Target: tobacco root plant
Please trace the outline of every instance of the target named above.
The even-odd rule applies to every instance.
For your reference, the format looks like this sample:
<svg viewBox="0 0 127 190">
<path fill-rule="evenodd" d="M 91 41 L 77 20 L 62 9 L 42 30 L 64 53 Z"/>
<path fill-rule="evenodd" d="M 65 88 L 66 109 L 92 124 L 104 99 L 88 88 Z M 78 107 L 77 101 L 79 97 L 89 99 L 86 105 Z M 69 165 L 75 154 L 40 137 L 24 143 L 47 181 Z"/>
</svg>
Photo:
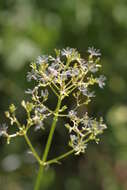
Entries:
<svg viewBox="0 0 127 190">
<path fill-rule="evenodd" d="M 102 116 L 98 119 L 91 117 L 87 111 L 81 117 L 78 111 L 81 106 L 87 106 L 95 96 L 95 94 L 92 90 L 94 85 L 98 85 L 101 89 L 104 87 L 106 78 L 102 75 L 98 74 L 101 67 L 100 58 L 101 54 L 99 50 L 93 48 L 89 48 L 85 59 L 81 57 L 79 53 L 76 49 L 68 48 L 60 50 L 55 50 L 55 56 L 48 55 L 39 56 L 36 61 L 30 64 L 31 71 L 27 75 L 28 81 L 34 81 L 35 86 L 31 89 L 26 90 L 26 94 L 30 95 L 30 101 L 23 100 L 20 105 L 25 109 L 26 113 L 26 120 L 25 124 L 21 123 L 18 119 L 16 115 L 16 108 L 14 104 L 9 105 L 9 110 L 5 112 L 6 117 L 10 120 L 10 124 L 9 128 L 6 124 L 2 124 L 0 130 L 0 136 L 6 137 L 8 145 L 15 137 L 24 137 L 25 140 L 28 146 L 40 167 L 37 177 L 35 185 L 34 190 L 39 190 L 45 166 L 55 163 L 59 163 L 62 159 L 72 154 L 77 155 L 85 152 L 88 145 L 89 141 L 95 141 L 97 144 L 99 141 L 99 135 L 102 134 L 106 126 L 103 121 Z M 68 122 L 63 126 L 57 126 L 60 127 L 65 127 L 68 131 L 68 135 L 70 136 L 70 140 L 66 143 L 71 147 L 69 151 L 55 158 L 48 160 L 48 156 L 57 122 L 60 117 L 66 117 Z M 29 138 L 28 132 L 32 127 L 38 132 L 44 132 L 44 121 L 50 117 L 51 115 L 53 118 L 48 137 L 47 142 L 43 151 L 42 156 L 38 154 Z M 57 104 L 54 110 L 48 107 L 47 103 L 49 100 L 49 91 L 53 92 L 57 99 Z M 71 95 L 75 100 L 75 104 L 74 108 L 70 110 L 68 105 L 63 105 L 63 100 L 69 98 Z M 14 133 L 10 134 L 8 129 L 12 126 L 17 127 Z"/>
</svg>

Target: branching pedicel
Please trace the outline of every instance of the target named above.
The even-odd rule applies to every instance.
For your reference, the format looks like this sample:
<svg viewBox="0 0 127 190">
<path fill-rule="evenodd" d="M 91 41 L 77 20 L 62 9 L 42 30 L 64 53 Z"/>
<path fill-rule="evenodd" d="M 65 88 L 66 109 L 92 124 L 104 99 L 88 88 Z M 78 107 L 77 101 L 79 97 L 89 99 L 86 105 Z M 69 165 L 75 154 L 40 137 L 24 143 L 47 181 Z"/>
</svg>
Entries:
<svg viewBox="0 0 127 190">
<path fill-rule="evenodd" d="M 85 152 L 87 145 L 89 141 L 94 140 L 98 143 L 98 135 L 102 133 L 106 126 L 103 122 L 102 117 L 98 120 L 90 117 L 87 112 L 81 117 L 78 116 L 78 108 L 83 105 L 88 105 L 93 97 L 95 96 L 94 92 L 90 92 L 90 87 L 96 84 L 98 84 L 101 89 L 105 84 L 105 78 L 103 75 L 95 76 L 95 73 L 97 73 L 101 66 L 100 63 L 100 51 L 93 48 L 93 47 L 88 49 L 88 59 L 82 59 L 80 55 L 76 49 L 69 48 L 61 50 L 55 50 L 55 57 L 51 56 L 42 56 L 38 57 L 36 61 L 30 65 L 31 69 L 27 76 L 28 81 L 34 80 L 36 83 L 35 87 L 31 90 L 32 89 L 27 89 L 26 93 L 31 95 L 31 102 L 26 102 L 23 100 L 21 104 L 26 111 L 27 115 L 27 120 L 25 125 L 19 122 L 16 116 L 16 108 L 13 104 L 9 106 L 9 111 L 5 111 L 6 117 L 10 119 L 10 124 L 12 125 L 16 124 L 17 128 L 17 132 L 13 134 L 8 134 L 8 128 L 4 123 L 1 127 L 0 131 L 0 135 L 7 138 L 7 143 L 11 143 L 9 141 L 18 136 L 23 136 L 32 152 L 33 155 L 39 164 L 40 168 L 35 186 L 35 190 L 39 190 L 41 178 L 44 166 L 57 162 L 67 156 L 73 153 L 77 155 Z M 70 122 L 66 123 L 65 126 L 68 130 L 70 137 L 69 145 L 72 149 L 70 151 L 51 160 L 47 161 L 48 154 L 51 144 L 55 128 L 59 117 L 66 117 Z M 53 117 L 53 121 L 50 130 L 49 135 L 42 158 L 39 156 L 28 137 L 28 130 L 33 127 L 37 130 L 45 127 L 44 126 L 43 121 L 47 119 L 51 114 Z M 48 91 L 49 89 L 53 91 L 57 98 L 58 99 L 56 109 L 52 110 L 48 107 L 46 105 L 49 95 Z M 69 110 L 67 105 L 62 106 L 62 101 L 70 96 L 74 96 L 76 105 L 73 110 Z"/>
</svg>

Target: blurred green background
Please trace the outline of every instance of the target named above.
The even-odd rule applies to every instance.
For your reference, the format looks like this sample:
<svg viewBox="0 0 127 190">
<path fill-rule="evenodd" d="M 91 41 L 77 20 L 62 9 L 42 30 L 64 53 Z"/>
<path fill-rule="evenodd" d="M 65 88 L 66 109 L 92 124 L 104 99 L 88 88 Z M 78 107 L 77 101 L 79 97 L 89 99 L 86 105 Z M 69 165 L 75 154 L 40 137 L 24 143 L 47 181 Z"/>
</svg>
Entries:
<svg viewBox="0 0 127 190">
<path fill-rule="evenodd" d="M 43 181 L 42 189 L 49 190 L 127 190 L 127 93 L 127 4 L 127 0 L 54 0 L 50 1 L 46 0 L 0 0 L 0 123 L 5 122 L 4 111 L 8 108 L 9 104 L 13 102 L 20 107 L 20 101 L 24 98 L 24 92 L 30 85 L 26 80 L 26 74 L 29 68 L 29 63 L 39 55 L 46 53 L 52 53 L 54 48 L 64 48 L 68 46 L 78 49 L 83 56 L 89 46 L 93 46 L 100 49 L 102 53 L 102 58 L 103 72 L 107 79 L 106 87 L 102 90 L 97 90 L 96 95 L 88 109 L 89 113 L 95 116 L 103 116 L 108 126 L 108 128 L 102 136 L 100 144 L 98 145 L 91 143 L 88 147 L 86 154 L 78 157 L 70 157 L 63 161 L 62 165 L 56 165 L 52 166 L 46 170 Z M 38 167 L 31 155 L 27 154 L 27 146 L 22 138 L 13 141 L 10 145 L 6 145 L 3 139 L 0 139 L 0 190 L 31 190 L 36 176 Z M 50 156 L 54 156 L 67 149 L 66 131 L 57 128 L 55 135 L 55 140 L 52 145 Z M 41 151 L 47 136 L 51 120 L 46 127 L 45 133 L 34 133 L 30 135 L 38 151 Z M 24 121 L 24 114 L 22 110 L 17 112 L 19 116 Z"/>
</svg>

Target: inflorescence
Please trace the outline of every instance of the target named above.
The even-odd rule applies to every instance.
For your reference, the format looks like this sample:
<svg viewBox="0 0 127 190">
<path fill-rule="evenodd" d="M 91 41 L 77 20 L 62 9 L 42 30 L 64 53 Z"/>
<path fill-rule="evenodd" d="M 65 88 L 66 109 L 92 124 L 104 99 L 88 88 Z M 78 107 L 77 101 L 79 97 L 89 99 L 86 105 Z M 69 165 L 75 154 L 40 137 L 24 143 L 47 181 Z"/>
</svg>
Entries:
<svg viewBox="0 0 127 190">
<path fill-rule="evenodd" d="M 91 87 L 97 84 L 100 88 L 104 87 L 106 78 L 98 73 L 101 67 L 100 60 L 101 52 L 97 50 L 92 47 L 88 49 L 88 56 L 84 59 L 80 57 L 80 55 L 76 49 L 68 48 L 60 50 L 55 50 L 55 55 L 54 57 L 50 55 L 39 56 L 35 62 L 31 63 L 31 71 L 27 75 L 28 81 L 35 80 L 35 88 L 26 90 L 26 94 L 29 94 L 31 98 L 31 101 L 22 101 L 21 104 L 24 109 L 25 109 L 27 117 L 25 125 L 23 124 L 17 119 L 16 114 L 16 108 L 14 104 L 10 105 L 9 110 L 5 112 L 6 117 L 10 120 L 10 124 L 17 126 L 17 130 L 14 134 L 9 134 L 8 129 L 9 127 L 5 124 L 1 125 L 0 132 L 0 136 L 3 136 L 7 138 L 7 143 L 11 143 L 9 141 L 18 136 L 24 136 L 24 137 L 36 160 L 41 164 L 46 164 L 46 156 L 42 159 L 37 153 L 30 141 L 27 132 L 32 126 L 36 131 L 40 129 L 44 129 L 44 122 L 48 117 L 52 115 L 54 117 L 53 121 L 54 123 L 53 127 L 55 126 L 57 121 L 59 117 L 66 117 L 68 122 L 64 125 L 68 130 L 70 136 L 69 145 L 72 149 L 71 153 L 75 153 L 77 155 L 85 152 L 88 142 L 94 139 L 97 144 L 99 140 L 98 135 L 100 135 L 107 126 L 103 123 L 103 118 L 97 119 L 89 116 L 87 112 L 82 116 L 78 113 L 79 108 L 84 105 L 86 106 L 90 103 L 91 99 L 95 97 L 95 92 L 91 91 Z M 51 90 L 58 99 L 58 104 L 55 110 L 50 109 L 47 104 L 49 97 L 49 90 Z M 61 106 L 62 100 L 71 96 L 75 99 L 75 106 L 71 111 L 67 105 Z M 52 160 L 54 162 L 63 158 L 64 158 L 64 155 Z M 48 160 L 47 163 L 53 163 Z"/>
</svg>

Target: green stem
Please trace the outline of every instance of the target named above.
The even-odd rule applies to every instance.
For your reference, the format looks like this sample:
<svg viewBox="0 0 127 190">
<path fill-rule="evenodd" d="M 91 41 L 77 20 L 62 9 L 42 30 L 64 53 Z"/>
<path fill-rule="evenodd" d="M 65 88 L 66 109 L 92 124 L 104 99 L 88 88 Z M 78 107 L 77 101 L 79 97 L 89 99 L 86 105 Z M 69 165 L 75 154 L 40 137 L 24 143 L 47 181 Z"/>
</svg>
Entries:
<svg viewBox="0 0 127 190">
<path fill-rule="evenodd" d="M 40 165 L 40 166 L 37 176 L 35 184 L 34 190 L 39 190 L 40 189 L 41 181 L 43 175 L 44 167 Z"/>
<path fill-rule="evenodd" d="M 73 153 L 74 153 L 74 150 L 73 149 L 69 151 L 64 154 L 61 155 L 53 159 L 46 162 L 46 164 L 58 163 L 58 161 L 68 156 Z"/>
<path fill-rule="evenodd" d="M 77 87 L 78 86 L 74 86 L 67 94 L 68 96 L 71 92 L 72 94 L 72 91 L 76 89 Z"/>
<path fill-rule="evenodd" d="M 67 70 L 71 61 L 69 58 L 67 58 L 67 62 L 65 66 L 64 71 Z"/>
<path fill-rule="evenodd" d="M 60 90 L 58 86 L 53 82 L 51 80 L 52 83 L 58 91 Z"/>
<path fill-rule="evenodd" d="M 49 84 L 50 87 L 56 96 L 59 97 L 59 95 L 56 91 L 52 86 L 53 85 Z"/>
<path fill-rule="evenodd" d="M 66 85 L 65 87 L 67 88 L 72 82 L 72 79 L 70 80 L 69 81 Z"/>
<path fill-rule="evenodd" d="M 42 162 L 36 151 L 32 145 L 26 133 L 25 132 L 24 137 L 25 139 L 33 154 L 36 159 L 41 166 Z"/>
<path fill-rule="evenodd" d="M 55 117 L 54 115 L 53 121 L 49 134 L 47 142 L 45 148 L 42 160 L 43 163 L 46 162 L 49 151 L 51 144 L 52 140 L 56 125 L 58 119 L 58 115 L 61 104 L 61 96 L 59 96 L 58 101 L 55 112 Z M 44 166 L 42 165 L 40 165 L 40 166 L 36 180 L 35 185 L 35 186 L 34 190 L 39 190 L 41 183 L 42 175 L 44 170 Z"/>
</svg>

